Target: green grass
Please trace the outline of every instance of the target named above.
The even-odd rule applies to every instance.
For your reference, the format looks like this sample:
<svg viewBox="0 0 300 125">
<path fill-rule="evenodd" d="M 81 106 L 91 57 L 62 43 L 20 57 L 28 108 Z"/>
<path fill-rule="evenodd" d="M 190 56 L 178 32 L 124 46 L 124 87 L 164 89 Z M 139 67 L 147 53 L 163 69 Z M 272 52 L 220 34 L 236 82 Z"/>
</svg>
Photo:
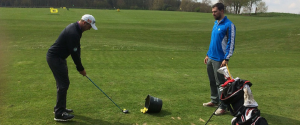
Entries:
<svg viewBox="0 0 300 125">
<path fill-rule="evenodd" d="M 210 92 L 206 68 L 203 61 L 210 42 L 210 35 L 214 20 L 211 14 L 203 13 L 172 12 L 164 11 L 122 10 L 118 12 L 113 10 L 77 9 L 64 10 L 60 9 L 58 14 L 49 14 L 49 8 L 0 8 L 0 31 L 1 49 L 2 65 L 0 96 L 0 125 L 21 124 L 121 124 L 129 125 L 146 123 L 150 125 L 181 124 L 185 125 L 194 124 L 198 125 L 205 124 L 198 119 L 208 120 L 215 108 L 205 108 L 201 104 L 210 100 Z M 273 14 L 276 16 L 250 16 L 228 15 L 228 18 L 237 26 L 236 47 L 235 52 L 229 63 L 230 72 L 235 77 L 249 80 L 254 84 L 251 88 L 262 114 L 268 121 L 270 125 L 300 124 L 300 119 L 297 115 L 300 111 L 298 98 L 300 94 L 298 81 L 300 72 L 300 48 L 299 44 L 300 36 L 298 21 L 300 16 Z M 55 80 L 46 62 L 46 54 L 48 49 L 54 42 L 60 33 L 67 25 L 80 19 L 82 15 L 88 13 L 94 15 L 96 19 L 97 31 L 92 30 L 83 33 L 81 41 L 82 53 L 81 58 L 88 75 L 97 85 L 121 107 L 129 110 L 130 114 L 122 114 L 116 106 L 89 81 L 78 73 L 71 58 L 68 58 L 69 75 L 71 83 L 68 93 L 67 108 L 73 108 L 75 117 L 72 122 L 60 123 L 53 121 L 53 108 L 55 104 L 56 96 Z M 161 112 L 157 114 L 143 114 L 139 111 L 144 107 L 145 99 L 148 94 L 163 100 L 163 107 Z M 232 116 L 228 114 L 223 116 L 214 116 L 209 124 L 216 125 L 230 124 Z"/>
</svg>

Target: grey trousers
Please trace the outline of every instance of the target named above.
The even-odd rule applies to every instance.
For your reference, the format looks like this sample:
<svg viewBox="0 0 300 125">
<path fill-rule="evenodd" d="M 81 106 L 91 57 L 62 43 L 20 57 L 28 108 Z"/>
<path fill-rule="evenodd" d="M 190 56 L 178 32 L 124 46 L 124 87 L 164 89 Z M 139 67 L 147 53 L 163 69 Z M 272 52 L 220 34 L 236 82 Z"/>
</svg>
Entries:
<svg viewBox="0 0 300 125">
<path fill-rule="evenodd" d="M 219 90 L 219 86 L 225 82 L 226 81 L 224 75 L 217 72 L 217 71 L 220 67 L 222 63 L 222 62 L 215 61 L 209 58 L 207 62 L 207 71 L 210 83 L 211 95 L 211 102 L 215 103 L 219 103 L 220 101 L 221 105 L 220 108 L 222 109 L 226 109 L 227 105 L 224 104 L 220 99 L 221 92 Z"/>
<path fill-rule="evenodd" d="M 70 82 L 69 80 L 68 73 L 67 63 L 65 59 L 60 58 L 56 58 L 48 57 L 47 55 L 47 62 L 53 74 L 56 81 L 57 95 L 56 106 L 54 107 L 55 115 L 60 115 L 65 111 L 66 107 L 67 90 L 68 90 Z"/>
</svg>

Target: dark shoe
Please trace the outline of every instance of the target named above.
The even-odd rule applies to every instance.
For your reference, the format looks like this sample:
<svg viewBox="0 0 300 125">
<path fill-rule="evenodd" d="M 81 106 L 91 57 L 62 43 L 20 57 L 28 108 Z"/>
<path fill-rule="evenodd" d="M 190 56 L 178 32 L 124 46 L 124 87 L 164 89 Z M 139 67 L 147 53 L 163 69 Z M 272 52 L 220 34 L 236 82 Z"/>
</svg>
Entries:
<svg viewBox="0 0 300 125">
<path fill-rule="evenodd" d="M 209 102 L 207 103 L 203 103 L 203 106 L 208 107 L 218 107 L 218 104 L 212 103 L 213 102 Z"/>
<path fill-rule="evenodd" d="M 73 117 L 74 119 L 74 115 L 69 114 L 65 112 L 64 113 L 60 115 L 56 115 L 54 119 L 56 121 L 68 121 L 72 119 Z"/>
<path fill-rule="evenodd" d="M 69 113 L 73 113 L 73 110 L 71 109 L 65 109 L 64 112 Z M 52 112 L 55 113 L 55 112 L 56 111 Z"/>
<path fill-rule="evenodd" d="M 73 113 L 73 110 L 71 109 L 65 109 L 65 112 L 68 113 Z"/>
</svg>

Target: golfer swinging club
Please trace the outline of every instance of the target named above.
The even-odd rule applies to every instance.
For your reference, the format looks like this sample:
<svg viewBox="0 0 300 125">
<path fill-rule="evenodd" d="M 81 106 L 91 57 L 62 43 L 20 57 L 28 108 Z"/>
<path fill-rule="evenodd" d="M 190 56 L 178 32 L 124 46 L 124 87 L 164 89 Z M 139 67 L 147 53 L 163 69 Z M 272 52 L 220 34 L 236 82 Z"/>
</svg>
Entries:
<svg viewBox="0 0 300 125">
<path fill-rule="evenodd" d="M 74 23 L 72 23 L 65 28 L 60 34 L 58 38 L 55 42 L 49 49 L 47 53 L 47 61 L 56 81 L 57 94 L 57 98 L 56 105 L 54 108 L 55 116 L 54 120 L 57 121 L 67 121 L 73 118 L 75 116 L 71 114 L 68 114 L 73 112 L 74 111 L 70 109 L 66 109 L 66 103 L 67 91 L 69 87 L 70 81 L 69 81 L 67 64 L 66 59 L 70 54 L 75 64 L 77 69 L 81 75 L 86 76 L 86 72 L 81 62 L 80 53 L 81 48 L 80 47 L 80 40 L 83 32 L 91 29 L 92 28 L 96 30 L 98 29 L 95 25 L 95 19 L 92 15 L 86 14 L 82 16 L 81 20 Z"/>
<path fill-rule="evenodd" d="M 219 89 L 219 86 L 225 82 L 225 80 L 224 75 L 217 72 L 219 68 L 227 65 L 229 60 L 233 53 L 235 44 L 236 27 L 235 26 L 224 14 L 224 5 L 221 3 L 216 3 L 212 8 L 212 13 L 216 21 L 215 20 L 215 24 L 213 27 L 211 35 L 211 40 L 208 52 L 204 60 L 204 62 L 207 66 L 207 71 L 210 83 L 211 95 L 211 101 L 207 103 L 203 103 L 203 106 L 210 107 L 218 107 L 218 103 L 221 103 L 220 107 L 216 110 L 215 114 L 217 115 L 221 115 L 225 113 L 226 113 L 226 105 L 220 101 L 220 97 L 221 93 Z"/>
</svg>

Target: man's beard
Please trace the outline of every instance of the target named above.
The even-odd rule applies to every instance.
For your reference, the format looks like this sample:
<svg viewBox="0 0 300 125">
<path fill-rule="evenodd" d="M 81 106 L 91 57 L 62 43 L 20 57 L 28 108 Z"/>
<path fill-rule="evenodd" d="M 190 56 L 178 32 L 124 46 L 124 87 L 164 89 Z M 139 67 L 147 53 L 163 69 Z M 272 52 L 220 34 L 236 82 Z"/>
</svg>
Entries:
<svg viewBox="0 0 300 125">
<path fill-rule="evenodd" d="M 214 15 L 215 20 L 220 20 L 221 18 L 221 16 L 220 15 L 216 15 L 215 17 Z"/>
</svg>

